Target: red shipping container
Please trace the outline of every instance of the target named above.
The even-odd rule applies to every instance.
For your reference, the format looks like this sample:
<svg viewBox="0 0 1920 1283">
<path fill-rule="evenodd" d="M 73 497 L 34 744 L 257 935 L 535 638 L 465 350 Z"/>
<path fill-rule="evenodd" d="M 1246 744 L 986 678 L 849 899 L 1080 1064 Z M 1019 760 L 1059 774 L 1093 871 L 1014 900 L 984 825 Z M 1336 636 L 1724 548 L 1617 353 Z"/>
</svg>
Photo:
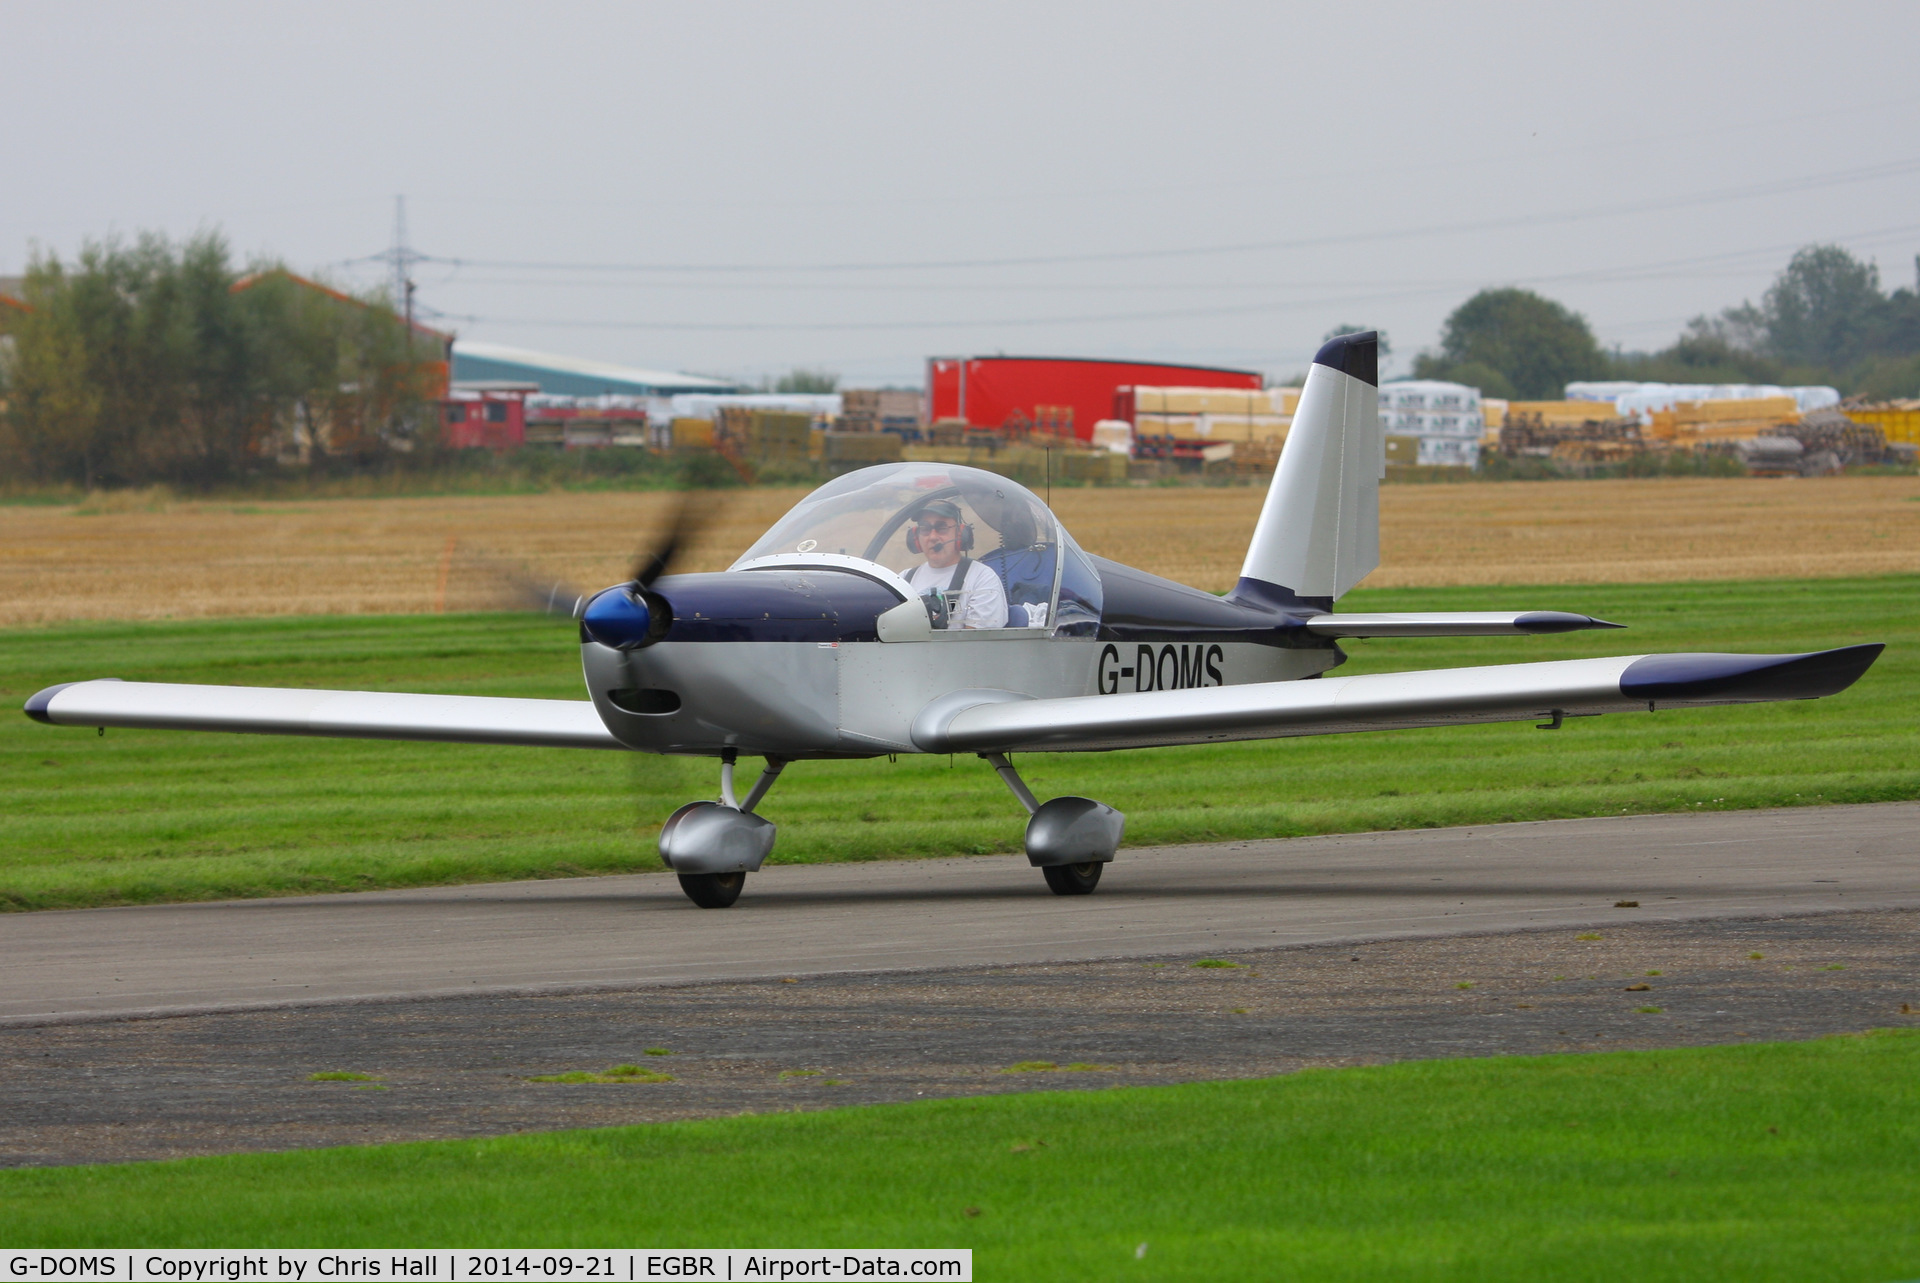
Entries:
<svg viewBox="0 0 1920 1283">
<path fill-rule="evenodd" d="M 1058 421 L 1062 409 L 1071 409 L 1073 434 L 1087 441 L 1096 422 L 1114 416 L 1116 390 L 1124 386 L 1196 386 L 1259 389 L 1263 380 L 1258 372 L 1209 367 L 1090 359 L 998 356 L 934 358 L 928 360 L 927 397 L 929 420 L 962 418 L 973 427 L 1000 429 L 1010 420 L 1032 422 Z"/>
<path fill-rule="evenodd" d="M 525 443 L 525 391 L 472 391 L 454 388 L 442 402 L 442 444 L 451 449 L 484 448 L 501 451 L 517 448 Z"/>
</svg>

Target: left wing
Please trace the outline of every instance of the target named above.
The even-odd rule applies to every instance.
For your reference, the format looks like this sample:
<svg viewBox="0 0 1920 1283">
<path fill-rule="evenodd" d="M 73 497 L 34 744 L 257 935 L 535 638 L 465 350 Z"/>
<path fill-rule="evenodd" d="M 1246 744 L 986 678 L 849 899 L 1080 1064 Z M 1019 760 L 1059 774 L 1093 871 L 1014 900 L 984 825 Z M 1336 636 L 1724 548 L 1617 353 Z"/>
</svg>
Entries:
<svg viewBox="0 0 1920 1283">
<path fill-rule="evenodd" d="M 1004 691 L 957 692 L 934 702 L 915 720 L 914 743 L 927 752 L 1099 750 L 1544 718 L 1608 713 L 1822 697 L 1842 691 L 1862 675 L 1885 647 L 1877 643 L 1797 655 L 1677 654 L 1588 659 L 1341 677 L 1179 690 L 1032 700 Z"/>
<path fill-rule="evenodd" d="M 48 687 L 28 699 L 23 710 L 35 720 L 56 725 L 193 730 L 557 747 L 622 749 L 589 701 L 132 682 L 104 679 Z"/>
</svg>

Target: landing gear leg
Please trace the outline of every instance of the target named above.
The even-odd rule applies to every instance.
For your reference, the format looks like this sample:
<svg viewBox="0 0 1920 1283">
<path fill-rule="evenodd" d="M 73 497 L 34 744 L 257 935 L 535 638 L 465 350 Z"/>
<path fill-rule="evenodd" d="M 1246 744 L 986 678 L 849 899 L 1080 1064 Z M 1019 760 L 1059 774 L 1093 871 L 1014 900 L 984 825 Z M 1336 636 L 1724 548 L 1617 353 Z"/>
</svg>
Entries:
<svg viewBox="0 0 1920 1283">
<path fill-rule="evenodd" d="M 980 757 L 993 767 L 1030 815 L 1025 835 L 1025 848 L 1031 865 L 1041 868 L 1049 888 L 1057 895 L 1087 895 L 1097 887 L 1104 864 L 1113 860 L 1124 831 L 1125 816 L 1113 808 L 1087 798 L 1064 796 L 1039 804 L 1003 753 L 980 753 Z"/>
<path fill-rule="evenodd" d="M 767 757 L 765 769 L 743 802 L 736 798 L 734 784 L 735 750 L 726 750 L 721 761 L 721 802 L 694 802 L 677 810 L 661 828 L 660 849 L 662 860 L 675 871 L 683 891 L 693 903 L 703 908 L 729 908 L 741 894 L 746 874 L 758 870 L 774 845 L 775 825 L 752 813 L 786 766 L 786 759 Z"/>
</svg>

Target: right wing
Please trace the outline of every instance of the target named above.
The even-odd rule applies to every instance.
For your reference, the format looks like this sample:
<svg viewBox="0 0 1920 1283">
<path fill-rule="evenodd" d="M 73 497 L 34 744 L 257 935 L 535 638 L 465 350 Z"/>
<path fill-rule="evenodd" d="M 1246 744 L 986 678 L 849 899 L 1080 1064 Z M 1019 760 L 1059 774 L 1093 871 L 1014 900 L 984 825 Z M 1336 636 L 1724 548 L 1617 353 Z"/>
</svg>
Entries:
<svg viewBox="0 0 1920 1283">
<path fill-rule="evenodd" d="M 1798 655 L 1679 654 L 1602 658 L 1338 677 L 1179 690 L 1032 700 L 1006 691 L 956 692 L 929 705 L 914 722 L 912 737 L 927 752 L 1085 751 L 1449 725 L 1636 711 L 1822 697 L 1843 690 L 1862 675 L 1885 647 L 1869 644 Z"/>
<path fill-rule="evenodd" d="M 35 720 L 56 725 L 168 729 L 558 747 L 620 749 L 625 747 L 609 732 L 590 701 L 133 682 L 104 679 L 48 687 L 27 699 L 24 711 Z"/>
</svg>

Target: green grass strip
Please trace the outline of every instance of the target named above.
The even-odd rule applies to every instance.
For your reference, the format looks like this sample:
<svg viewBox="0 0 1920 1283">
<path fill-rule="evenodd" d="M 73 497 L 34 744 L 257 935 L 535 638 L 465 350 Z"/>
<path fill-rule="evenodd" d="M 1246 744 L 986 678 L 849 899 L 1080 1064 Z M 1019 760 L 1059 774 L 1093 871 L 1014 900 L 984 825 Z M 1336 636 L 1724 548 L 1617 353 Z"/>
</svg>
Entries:
<svg viewBox="0 0 1920 1283">
<path fill-rule="evenodd" d="M 1913 1278 L 1920 1261 L 1920 1033 L 1903 1030 L 1783 1044 L 1592 1055 L 1433 1061 L 1177 1087 L 1027 1094 L 504 1138 L 0 1173 L 0 1241 L 9 1247 L 166 1246 L 970 1246 L 980 1279 L 1246 1278 L 1519 1280 Z"/>
<path fill-rule="evenodd" d="M 41 686 L 85 677 L 574 698 L 583 696 L 574 631 L 528 616 L 470 615 L 195 621 L 0 631 L 0 908 L 28 909 L 253 896 L 657 869 L 657 826 L 681 802 L 717 794 L 713 763 L 614 753 L 114 730 L 105 735 L 33 724 L 16 711 Z M 1021 755 L 1018 764 L 1037 793 L 1095 796 L 1128 813 L 1128 843 L 1139 845 L 1638 813 L 1920 798 L 1920 576 L 1845 580 L 1360 591 L 1342 601 L 1343 610 L 1576 609 L 1631 624 L 1632 631 L 1536 637 L 1351 642 L 1344 674 L 1666 651 L 1802 651 L 1873 640 L 1891 647 L 1855 689 L 1822 701 L 1579 719 L 1550 734 L 1523 724 L 1362 734 L 1118 753 Z M 862 762 L 800 762 L 789 768 L 761 810 L 780 826 L 776 864 L 1018 851 L 1025 817 L 990 770 L 971 758 L 905 756 Z"/>
</svg>

